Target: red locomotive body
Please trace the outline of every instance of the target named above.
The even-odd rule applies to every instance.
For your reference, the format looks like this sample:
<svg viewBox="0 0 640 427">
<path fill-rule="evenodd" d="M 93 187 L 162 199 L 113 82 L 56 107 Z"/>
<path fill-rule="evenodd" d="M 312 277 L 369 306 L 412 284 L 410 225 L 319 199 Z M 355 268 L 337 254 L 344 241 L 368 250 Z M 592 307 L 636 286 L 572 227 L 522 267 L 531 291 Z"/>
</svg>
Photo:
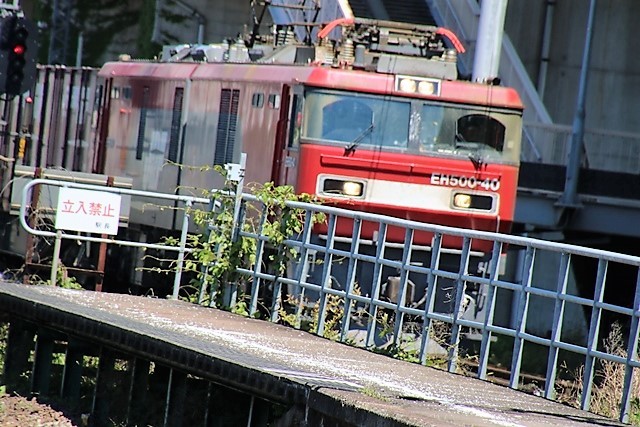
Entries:
<svg viewBox="0 0 640 427">
<path fill-rule="evenodd" d="M 522 106 L 516 92 L 510 89 L 450 80 L 426 81 L 436 87 L 429 94 L 404 93 L 401 88 L 402 80 L 411 77 L 364 72 L 317 69 L 311 74 L 307 82 L 306 105 L 299 147 L 299 163 L 305 167 L 297 172 L 297 187 L 299 191 L 330 198 L 340 206 L 425 222 L 479 230 L 508 232 L 512 224 L 515 204 L 520 146 L 520 113 Z M 413 243 L 428 246 L 431 242 L 431 235 L 416 235 Z M 338 227 L 338 234 L 348 236 L 351 231 L 350 223 Z M 364 237 L 372 237 L 377 227 L 365 225 Z M 491 249 L 481 242 L 474 242 L 474 249 L 483 252 Z M 405 234 L 394 235 L 391 229 L 389 240 L 401 242 Z M 451 238 L 444 246 L 460 248 L 460 242 Z M 351 190 L 339 187 L 349 185 Z"/>
<path fill-rule="evenodd" d="M 245 182 L 288 184 L 342 207 L 427 222 L 487 231 L 509 231 L 513 219 L 520 151 L 522 102 L 513 88 L 457 80 L 456 53 L 444 46 L 439 28 L 361 20 L 344 27 L 341 41 L 329 43 L 326 39 L 314 46 L 287 45 L 268 48 L 258 45 L 248 49 L 245 44 L 190 46 L 168 50 L 161 61 L 120 61 L 105 64 L 101 71 L 106 95 L 101 120 L 101 146 L 93 171 L 134 178 L 134 188 L 171 192 L 178 188 L 215 188 L 221 178 L 167 164 L 166 158 L 177 164 L 196 166 L 237 162 L 242 152 L 247 154 Z M 168 229 L 174 222 L 171 211 L 143 212 L 132 205 L 132 222 Z M 338 224 L 338 235 L 349 237 L 352 226 L 346 222 Z M 432 235 L 415 236 L 415 244 L 430 246 Z M 364 238 L 374 236 L 374 227 L 365 225 Z M 475 241 L 473 249 L 482 253 L 490 249 Z M 455 249 L 461 242 L 449 239 L 445 245 Z M 404 236 L 391 233 L 388 239 L 401 242 Z"/>
<path fill-rule="evenodd" d="M 246 152 L 245 184 L 270 182 L 292 185 L 298 193 L 308 193 L 336 206 L 418 221 L 477 230 L 508 232 L 513 221 L 521 142 L 523 104 L 514 89 L 458 79 L 455 50 L 446 47 L 440 35 L 450 33 L 434 27 L 357 19 L 342 28 L 342 37 L 337 41 L 320 40 L 316 45 L 249 45 L 241 40 L 233 44 L 166 47 L 160 60 L 148 61 L 125 60 L 104 64 L 99 74 L 104 88 L 99 123 L 100 138 L 93 172 L 132 178 L 134 189 L 192 194 L 199 189 L 220 188 L 223 178 L 213 171 L 203 172 L 202 166 L 236 164 Z M 130 237 L 152 241 L 178 225 L 177 210 L 131 204 L 129 233 L 139 233 Z M 412 264 L 428 262 L 433 235 L 417 232 L 412 239 Z M 337 220 L 334 246 L 349 251 L 354 223 L 343 218 Z M 364 221 L 359 241 L 362 253 L 374 254 L 378 225 Z M 440 263 L 457 267 L 462 240 L 447 235 L 442 243 L 447 252 Z M 480 271 L 480 262 L 491 250 L 490 243 L 473 238 L 469 272 Z M 386 256 L 401 258 L 405 231 L 389 227 Z M 357 278 L 364 294 L 371 292 L 365 283 L 372 283 L 373 270 L 359 264 Z M 333 286 L 342 286 L 348 274 L 344 263 L 331 267 Z M 321 274 L 310 259 L 307 280 L 317 284 Z M 411 276 L 417 295 L 425 289 L 426 278 Z M 311 240 L 323 244 L 326 226 L 318 226 Z M 384 266 L 383 281 L 398 273 Z M 442 298 L 439 310 L 451 310 Z M 451 285 L 444 279 L 437 285 L 443 289 Z M 471 297 L 479 300 L 480 289 L 466 291 L 479 294 Z"/>
</svg>

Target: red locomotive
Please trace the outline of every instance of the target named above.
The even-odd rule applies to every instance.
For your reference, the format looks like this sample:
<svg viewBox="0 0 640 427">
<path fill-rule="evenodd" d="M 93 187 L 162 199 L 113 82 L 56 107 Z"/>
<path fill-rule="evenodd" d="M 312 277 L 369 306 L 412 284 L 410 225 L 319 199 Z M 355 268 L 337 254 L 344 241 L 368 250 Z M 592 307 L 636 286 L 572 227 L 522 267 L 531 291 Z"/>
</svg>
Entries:
<svg viewBox="0 0 640 427">
<path fill-rule="evenodd" d="M 340 206 L 420 221 L 480 230 L 507 232 L 513 220 L 521 142 L 523 104 L 514 89 L 458 79 L 456 59 L 463 47 L 450 32 L 435 27 L 358 19 L 341 23 L 341 38 L 332 41 L 326 37 L 333 25 L 320 32 L 317 43 L 302 45 L 276 39 L 273 44 L 236 42 L 214 45 L 166 47 L 160 60 L 146 61 L 123 60 L 104 64 L 99 74 L 104 84 L 98 146 L 93 172 L 132 177 L 136 189 L 169 192 L 191 188 L 215 188 L 221 178 L 175 166 L 235 163 L 243 152 L 247 154 L 245 182 L 269 182 L 293 185 L 297 191 L 316 195 Z M 144 211 L 133 206 L 130 222 L 167 230 L 175 226 L 172 210 Z M 349 238 L 352 226 L 342 222 L 336 235 Z M 430 246 L 432 235 L 415 236 L 414 244 Z M 490 249 L 480 241 L 474 243 L 473 250 L 484 254 Z M 444 245 L 459 250 L 460 241 L 447 240 Z M 363 238 L 374 236 L 375 228 L 365 228 Z M 401 242 L 404 237 L 391 235 L 387 240 Z"/>
<path fill-rule="evenodd" d="M 522 102 L 514 89 L 457 80 L 456 52 L 445 47 L 438 28 L 376 21 L 359 20 L 344 28 L 342 40 L 310 46 L 288 45 L 276 46 L 270 53 L 265 45 L 247 48 L 243 42 L 229 45 L 183 46 L 187 53 L 172 49 L 159 61 L 123 61 L 106 63 L 98 74 L 105 79 L 106 94 L 102 116 L 100 146 L 93 171 L 134 178 L 134 188 L 165 191 L 188 187 L 212 188 L 213 184 L 197 173 L 178 173 L 178 167 L 164 166 L 165 159 L 188 165 L 221 164 L 237 160 L 241 152 L 247 153 L 246 181 L 294 185 L 296 190 L 331 199 L 341 205 L 415 220 L 489 231 L 508 231 L 513 218 L 520 150 Z M 164 225 L 158 217 L 148 225 Z"/>
</svg>

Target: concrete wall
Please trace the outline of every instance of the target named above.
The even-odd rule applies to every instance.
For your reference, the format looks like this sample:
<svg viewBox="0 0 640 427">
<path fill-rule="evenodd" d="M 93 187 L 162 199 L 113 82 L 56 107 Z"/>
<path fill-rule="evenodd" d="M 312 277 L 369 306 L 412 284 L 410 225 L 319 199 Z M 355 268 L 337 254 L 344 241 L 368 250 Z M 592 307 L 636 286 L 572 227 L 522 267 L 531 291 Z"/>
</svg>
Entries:
<svg viewBox="0 0 640 427">
<path fill-rule="evenodd" d="M 640 16 L 640 2 L 632 0 L 597 1 L 587 92 L 586 127 L 633 132 L 640 132 L 640 121 L 636 119 L 640 96 L 640 61 L 635 51 L 636 30 Z M 577 99 L 580 69 L 582 60 L 590 0 L 563 0 L 554 3 L 548 73 L 543 100 L 555 122 L 561 124 L 572 124 Z M 508 5 L 505 29 L 515 46 L 535 85 L 538 78 L 546 2 L 535 2 L 511 0 Z"/>
</svg>

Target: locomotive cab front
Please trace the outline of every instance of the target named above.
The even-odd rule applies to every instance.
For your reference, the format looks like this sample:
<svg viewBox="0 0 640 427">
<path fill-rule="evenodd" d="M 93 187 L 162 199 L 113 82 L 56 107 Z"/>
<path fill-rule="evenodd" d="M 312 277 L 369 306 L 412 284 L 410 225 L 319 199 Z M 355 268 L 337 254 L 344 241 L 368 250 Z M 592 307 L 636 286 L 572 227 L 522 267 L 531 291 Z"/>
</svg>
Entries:
<svg viewBox="0 0 640 427">
<path fill-rule="evenodd" d="M 479 86 L 466 82 L 443 82 L 430 79 L 431 91 L 407 91 L 407 85 L 393 84 L 393 76 L 362 74 L 360 79 L 339 70 L 319 70 L 319 79 L 331 80 L 332 87 L 308 84 L 296 91 L 298 98 L 293 104 L 289 159 L 296 155 L 298 164 L 295 182 L 297 191 L 316 195 L 327 203 L 342 207 L 393 216 L 416 221 L 488 231 L 508 232 L 513 218 L 520 150 L 521 124 L 521 108 L 516 104 L 510 107 L 474 103 L 464 97 L 464 92 Z M 349 237 L 352 226 L 346 221 L 338 227 L 338 235 Z M 432 235 L 416 235 L 416 243 L 430 246 Z M 488 97 L 506 88 L 485 88 Z M 389 237 L 400 243 L 405 237 L 400 233 Z M 376 230 L 373 226 L 365 232 L 370 239 Z M 460 242 L 451 240 L 446 245 L 459 248 Z M 483 253 L 488 248 L 474 247 Z"/>
</svg>

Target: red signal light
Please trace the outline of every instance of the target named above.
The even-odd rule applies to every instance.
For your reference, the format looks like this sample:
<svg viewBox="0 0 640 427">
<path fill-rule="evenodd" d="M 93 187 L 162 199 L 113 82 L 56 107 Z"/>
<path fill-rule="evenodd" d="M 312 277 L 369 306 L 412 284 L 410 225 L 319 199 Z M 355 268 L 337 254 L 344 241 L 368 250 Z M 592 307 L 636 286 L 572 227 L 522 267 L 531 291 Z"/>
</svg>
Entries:
<svg viewBox="0 0 640 427">
<path fill-rule="evenodd" d="M 26 49 L 26 48 L 24 45 L 18 44 L 12 48 L 14 54 L 18 55 L 22 55 L 25 53 Z"/>
</svg>

